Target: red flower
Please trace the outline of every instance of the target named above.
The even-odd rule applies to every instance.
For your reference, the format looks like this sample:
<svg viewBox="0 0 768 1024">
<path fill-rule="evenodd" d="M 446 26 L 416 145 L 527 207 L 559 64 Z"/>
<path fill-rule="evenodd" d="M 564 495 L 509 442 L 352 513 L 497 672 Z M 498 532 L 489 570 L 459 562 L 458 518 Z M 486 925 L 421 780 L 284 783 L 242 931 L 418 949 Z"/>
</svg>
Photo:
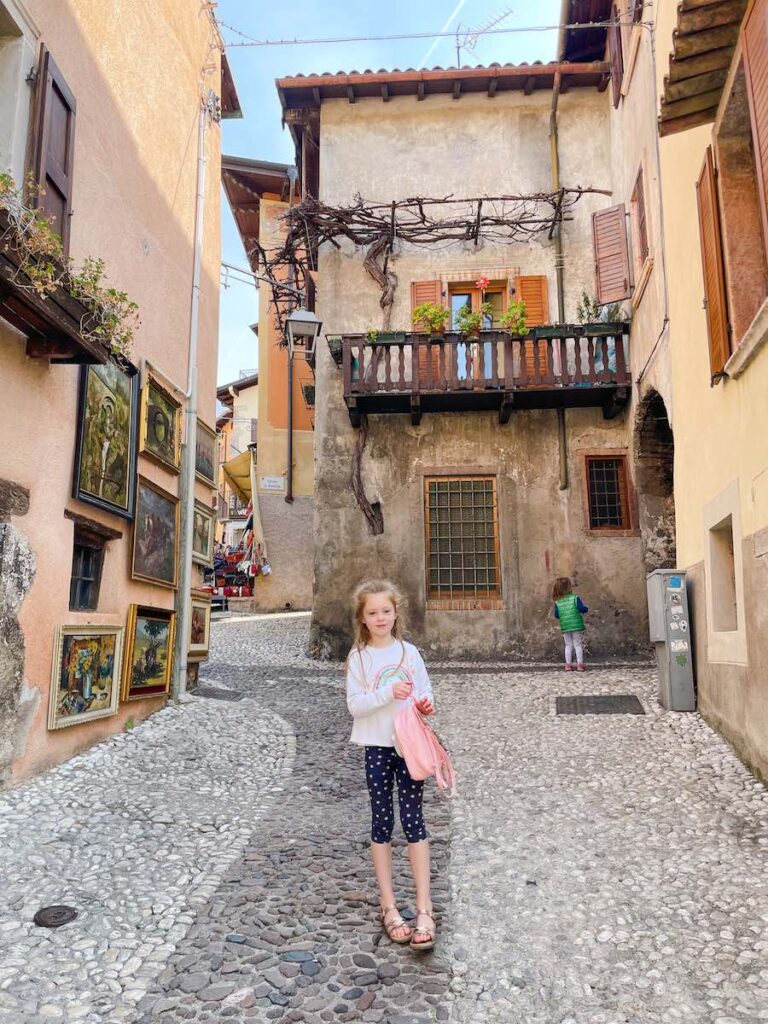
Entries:
<svg viewBox="0 0 768 1024">
<path fill-rule="evenodd" d="M 489 284 L 489 279 L 484 276 L 480 276 L 476 282 L 476 288 L 483 290 L 487 288 Z"/>
</svg>

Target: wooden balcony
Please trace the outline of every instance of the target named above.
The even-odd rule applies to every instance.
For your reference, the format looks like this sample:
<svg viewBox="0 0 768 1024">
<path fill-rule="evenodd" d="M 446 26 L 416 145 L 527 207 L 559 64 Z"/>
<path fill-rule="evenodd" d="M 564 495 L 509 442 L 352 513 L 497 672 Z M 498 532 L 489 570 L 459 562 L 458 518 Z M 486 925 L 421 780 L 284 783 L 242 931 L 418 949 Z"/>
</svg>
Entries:
<svg viewBox="0 0 768 1024">
<path fill-rule="evenodd" d="M 629 323 L 578 326 L 562 325 L 555 328 L 535 328 L 523 337 L 496 330 L 483 331 L 474 341 L 452 332 L 438 338 L 416 333 L 395 335 L 392 340 L 370 342 L 364 334 L 344 335 L 339 339 L 329 339 L 332 354 L 343 370 L 344 396 L 353 427 L 359 425 L 361 414 L 407 413 L 417 425 L 423 413 L 498 410 L 500 423 L 507 423 L 513 410 L 600 407 L 606 419 L 614 418 L 628 402 L 631 383 L 627 370 Z"/>
</svg>

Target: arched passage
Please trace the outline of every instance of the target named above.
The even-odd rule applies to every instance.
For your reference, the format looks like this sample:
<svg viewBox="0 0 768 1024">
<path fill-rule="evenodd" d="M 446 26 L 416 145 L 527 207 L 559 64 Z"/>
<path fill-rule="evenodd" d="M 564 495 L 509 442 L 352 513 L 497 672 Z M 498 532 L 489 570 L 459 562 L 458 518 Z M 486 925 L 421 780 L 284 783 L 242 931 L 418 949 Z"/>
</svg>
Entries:
<svg viewBox="0 0 768 1024">
<path fill-rule="evenodd" d="M 674 567 L 676 559 L 674 491 L 674 438 L 664 401 L 660 394 L 654 390 L 645 396 L 638 410 L 635 429 L 636 475 L 640 527 L 643 544 L 643 555 L 646 571 Z"/>
</svg>

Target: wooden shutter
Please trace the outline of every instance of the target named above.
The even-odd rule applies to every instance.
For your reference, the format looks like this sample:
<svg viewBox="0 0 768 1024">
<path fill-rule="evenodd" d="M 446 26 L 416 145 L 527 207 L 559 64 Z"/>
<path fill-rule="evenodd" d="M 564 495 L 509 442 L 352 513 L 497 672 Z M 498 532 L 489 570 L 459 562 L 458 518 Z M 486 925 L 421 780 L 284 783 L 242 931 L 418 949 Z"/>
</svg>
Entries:
<svg viewBox="0 0 768 1024">
<path fill-rule="evenodd" d="M 628 298 L 630 294 L 629 281 L 630 277 L 625 218 L 625 208 L 623 204 L 594 213 L 592 217 L 597 299 L 600 304 L 612 303 Z"/>
<path fill-rule="evenodd" d="M 748 11 L 742 26 L 742 40 L 756 167 L 765 248 L 768 253 L 768 76 L 765 71 L 768 66 L 768 0 L 755 0 Z"/>
<path fill-rule="evenodd" d="M 544 275 L 519 276 L 515 283 L 515 299 L 524 301 L 526 306 L 526 327 L 531 328 L 549 323 L 548 294 L 548 278 Z M 525 362 L 526 376 L 530 379 L 534 374 L 534 343 L 528 340 L 525 344 Z M 539 347 L 539 367 L 541 375 L 547 375 L 547 344 L 544 340 Z"/>
<path fill-rule="evenodd" d="M 632 194 L 632 207 L 636 219 L 637 265 L 642 266 L 649 253 L 644 187 L 643 169 L 641 168 L 638 174 Z"/>
<path fill-rule="evenodd" d="M 707 320 L 712 383 L 717 383 L 730 355 L 729 329 L 716 179 L 711 145 L 707 150 L 697 185 L 697 197 L 705 294 L 705 304 Z"/>
<path fill-rule="evenodd" d="M 72 168 L 73 162 L 76 106 L 74 97 L 49 51 L 43 46 L 41 50 L 37 84 L 38 94 L 33 173 L 43 192 L 38 203 L 46 215 L 51 218 L 54 229 L 59 232 L 65 252 L 68 251 L 72 202 Z"/>
<path fill-rule="evenodd" d="M 442 286 L 439 280 L 431 281 L 417 281 L 411 283 L 411 313 L 418 306 L 429 301 L 439 306 L 442 302 Z M 420 386 L 424 386 L 427 380 L 427 349 L 423 346 L 419 351 L 419 368 Z M 439 349 L 436 345 L 431 353 L 432 373 L 432 380 L 436 385 L 439 375 Z M 413 330 L 420 329 L 413 325 Z"/>
<path fill-rule="evenodd" d="M 619 13 L 615 4 L 613 8 L 611 22 L 608 31 L 613 97 L 614 107 L 618 107 L 620 101 L 624 70 L 624 65 L 622 35 Z"/>
</svg>

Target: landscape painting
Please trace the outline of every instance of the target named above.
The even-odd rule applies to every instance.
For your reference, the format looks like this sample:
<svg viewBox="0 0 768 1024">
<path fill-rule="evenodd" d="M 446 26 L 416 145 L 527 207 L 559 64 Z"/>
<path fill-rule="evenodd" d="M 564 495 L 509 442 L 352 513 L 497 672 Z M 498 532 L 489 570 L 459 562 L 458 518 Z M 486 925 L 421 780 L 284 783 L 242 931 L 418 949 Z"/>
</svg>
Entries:
<svg viewBox="0 0 768 1024">
<path fill-rule="evenodd" d="M 103 626 L 64 626 L 57 629 L 50 695 L 48 728 L 53 730 L 83 723 L 115 714 L 118 703 L 123 631 L 121 627 Z"/>
<path fill-rule="evenodd" d="M 81 371 L 73 497 L 132 520 L 134 513 L 136 474 L 136 441 L 139 397 L 137 373 L 130 374 L 110 363 L 84 366 Z"/>
<path fill-rule="evenodd" d="M 165 694 L 169 691 L 172 671 L 175 624 L 175 613 L 169 610 L 135 605 L 130 606 L 127 626 L 125 663 L 123 689 L 123 700 L 132 700 Z"/>
<path fill-rule="evenodd" d="M 132 562 L 132 577 L 175 589 L 177 577 L 178 499 L 144 478 L 139 478 Z"/>
</svg>

